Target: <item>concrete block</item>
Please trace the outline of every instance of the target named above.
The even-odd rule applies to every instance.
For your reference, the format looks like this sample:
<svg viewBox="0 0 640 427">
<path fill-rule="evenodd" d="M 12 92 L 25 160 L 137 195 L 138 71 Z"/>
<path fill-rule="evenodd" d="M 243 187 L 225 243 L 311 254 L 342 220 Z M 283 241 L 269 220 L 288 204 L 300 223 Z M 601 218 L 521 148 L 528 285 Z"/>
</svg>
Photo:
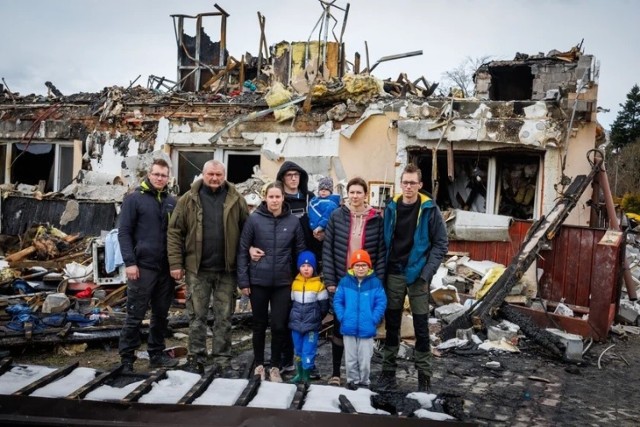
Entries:
<svg viewBox="0 0 640 427">
<path fill-rule="evenodd" d="M 547 328 L 546 330 L 551 333 L 559 337 L 565 346 L 565 358 L 568 360 L 577 362 L 582 361 L 583 344 L 581 336 L 564 332 L 558 329 L 552 328 Z"/>
<path fill-rule="evenodd" d="M 619 306 L 618 317 L 624 322 L 632 324 L 636 324 L 639 316 L 640 316 L 640 307 L 637 303 L 627 300 L 621 300 Z"/>
<path fill-rule="evenodd" d="M 446 324 L 450 323 L 465 312 L 465 308 L 462 304 L 456 303 L 452 303 L 435 308 L 435 316 L 440 319 L 442 319 Z"/>
</svg>

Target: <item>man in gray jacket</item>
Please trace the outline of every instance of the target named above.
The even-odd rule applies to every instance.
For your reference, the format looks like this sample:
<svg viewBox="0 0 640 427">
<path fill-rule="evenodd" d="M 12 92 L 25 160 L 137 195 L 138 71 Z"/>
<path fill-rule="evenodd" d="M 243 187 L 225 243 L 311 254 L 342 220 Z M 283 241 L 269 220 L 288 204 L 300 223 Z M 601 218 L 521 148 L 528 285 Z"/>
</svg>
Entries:
<svg viewBox="0 0 640 427">
<path fill-rule="evenodd" d="M 231 317 L 235 304 L 237 288 L 235 279 L 237 250 L 241 231 L 248 214 L 247 203 L 233 185 L 225 180 L 226 168 L 222 162 L 211 160 L 203 165 L 203 177 L 192 184 L 191 189 L 180 198 L 169 225 L 167 246 L 171 275 L 176 281 L 186 277 L 187 289 L 187 308 L 189 316 L 189 355 L 185 370 L 203 374 L 207 356 L 206 336 L 207 332 L 207 317 L 212 294 L 214 316 L 212 354 L 217 370 L 229 367 L 231 355 Z"/>
</svg>

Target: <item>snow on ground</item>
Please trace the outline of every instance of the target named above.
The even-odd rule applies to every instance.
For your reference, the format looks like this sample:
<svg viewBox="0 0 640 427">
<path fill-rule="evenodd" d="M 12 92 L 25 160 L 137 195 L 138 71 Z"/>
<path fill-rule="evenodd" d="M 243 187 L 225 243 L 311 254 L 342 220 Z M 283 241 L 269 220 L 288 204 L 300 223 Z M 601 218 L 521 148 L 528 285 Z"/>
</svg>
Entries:
<svg viewBox="0 0 640 427">
<path fill-rule="evenodd" d="M 275 383 L 267 381 L 262 381 L 259 387 L 256 395 L 247 406 L 251 407 L 255 407 L 279 409 L 288 409 L 292 401 L 296 391 L 296 386 L 293 384 L 279 383 Z"/>
<path fill-rule="evenodd" d="M 432 394 L 420 392 L 411 392 L 406 397 L 416 400 L 421 405 L 421 409 L 415 411 L 414 413 L 415 417 L 429 419 L 440 421 L 451 420 L 455 419 L 455 418 L 447 414 L 439 412 L 433 412 L 428 410 L 433 407 L 433 402 L 437 396 L 436 394 Z"/>
<path fill-rule="evenodd" d="M 318 385 L 310 385 L 302 410 L 340 413 L 339 402 L 339 395 L 344 394 L 353 405 L 356 411 L 360 413 L 377 414 L 390 415 L 385 411 L 377 409 L 371 406 L 371 396 L 375 393 L 365 388 L 361 388 L 357 390 L 349 390 L 345 388 L 332 386 Z"/>
<path fill-rule="evenodd" d="M 197 374 L 179 370 L 172 370 L 167 372 L 167 378 L 152 384 L 152 389 L 140 398 L 138 402 L 145 403 L 162 403 L 167 404 L 176 403 L 200 380 L 201 376 Z"/>
<path fill-rule="evenodd" d="M 11 394 L 36 381 L 54 371 L 55 369 L 42 366 L 30 365 L 24 365 L 20 366 L 15 366 L 9 371 L 0 376 L 0 394 L 6 395 Z"/>
<path fill-rule="evenodd" d="M 234 405 L 237 400 L 247 386 L 249 381 L 245 379 L 236 379 L 216 378 L 211 384 L 204 393 L 193 402 L 194 405 L 207 405 L 230 406 Z"/>
<path fill-rule="evenodd" d="M 54 398 L 60 398 L 65 397 L 77 390 L 94 379 L 96 375 L 96 370 L 91 368 L 78 367 L 66 376 L 34 391 L 30 396 Z"/>
<path fill-rule="evenodd" d="M 114 387 L 108 385 L 104 385 L 94 390 L 88 394 L 84 400 L 110 401 L 115 400 L 121 400 L 138 387 L 138 386 L 144 382 L 141 380 L 132 383 L 122 388 Z"/>
<path fill-rule="evenodd" d="M 430 419 L 440 421 L 450 420 L 454 420 L 455 418 L 447 414 L 439 412 L 432 412 L 425 409 L 419 409 L 414 411 L 414 415 L 419 418 Z"/>
</svg>

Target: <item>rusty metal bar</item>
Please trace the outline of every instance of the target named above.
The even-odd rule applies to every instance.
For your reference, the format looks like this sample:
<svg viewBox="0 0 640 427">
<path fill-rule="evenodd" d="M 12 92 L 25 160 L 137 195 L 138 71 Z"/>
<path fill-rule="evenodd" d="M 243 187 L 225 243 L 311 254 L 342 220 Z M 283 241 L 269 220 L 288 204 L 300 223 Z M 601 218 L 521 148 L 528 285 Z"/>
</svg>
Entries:
<svg viewBox="0 0 640 427">
<path fill-rule="evenodd" d="M 11 357 L 6 357 L 0 361 L 0 375 L 7 371 L 11 368 L 12 364 L 13 361 Z"/>
</svg>

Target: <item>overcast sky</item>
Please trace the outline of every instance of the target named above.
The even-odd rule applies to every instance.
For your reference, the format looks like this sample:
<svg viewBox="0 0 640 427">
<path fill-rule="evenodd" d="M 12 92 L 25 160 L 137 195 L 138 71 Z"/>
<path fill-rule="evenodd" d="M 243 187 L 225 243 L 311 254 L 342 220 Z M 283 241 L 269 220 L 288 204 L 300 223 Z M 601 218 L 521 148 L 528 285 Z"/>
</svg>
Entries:
<svg viewBox="0 0 640 427">
<path fill-rule="evenodd" d="M 615 119 L 621 103 L 633 85 L 640 82 L 640 28 L 640 1 L 626 0 L 352 0 L 344 38 L 350 60 L 358 50 L 364 63 L 364 41 L 368 43 L 371 63 L 383 56 L 418 50 L 424 51 L 422 56 L 381 63 L 373 73 L 379 78 L 396 77 L 403 71 L 413 80 L 423 76 L 430 82 L 442 80 L 442 72 L 455 68 L 467 57 L 490 55 L 496 59 L 513 59 L 516 52 L 532 54 L 554 50 L 566 51 L 584 39 L 584 52 L 595 55 L 600 62 L 599 106 L 610 109 L 611 113 L 600 113 L 597 118 L 607 129 Z M 194 14 L 214 11 L 214 1 L 195 0 L 3 0 L 0 7 L 0 77 L 4 77 L 9 88 L 24 95 L 32 93 L 46 94 L 45 81 L 52 81 L 63 94 L 100 91 L 106 86 L 119 85 L 126 86 L 140 74 L 139 84 L 146 86 L 148 75 L 164 76 L 175 81 L 177 50 L 171 14 Z M 228 12 L 227 43 L 231 55 L 239 59 L 245 51 L 257 56 L 259 39 L 258 10 L 266 17 L 266 36 L 269 45 L 283 40 L 298 41 L 318 37 L 312 30 L 323 12 L 318 0 L 217 0 L 219 5 Z M 219 18 L 204 20 L 205 30 L 214 40 L 218 38 Z M 340 22 L 334 32 L 340 34 L 343 12 L 333 9 Z M 335 3 L 343 8 L 347 1 L 339 0 Z"/>
</svg>

